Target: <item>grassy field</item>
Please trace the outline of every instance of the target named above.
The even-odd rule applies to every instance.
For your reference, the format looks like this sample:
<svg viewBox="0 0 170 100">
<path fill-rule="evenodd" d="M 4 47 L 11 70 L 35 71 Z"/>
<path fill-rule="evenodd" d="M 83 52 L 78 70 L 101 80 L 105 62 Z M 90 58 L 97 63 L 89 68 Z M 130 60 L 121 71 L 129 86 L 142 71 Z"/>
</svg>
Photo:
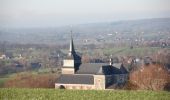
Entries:
<svg viewBox="0 0 170 100">
<path fill-rule="evenodd" d="M 170 92 L 160 91 L 134 91 L 116 90 L 108 90 L 104 91 L 100 90 L 65 90 L 47 89 L 9 89 L 1 88 L 0 91 L 0 100 L 170 100 Z"/>
<path fill-rule="evenodd" d="M 0 87 L 2 87 L 4 83 L 7 78 L 0 78 Z"/>
</svg>

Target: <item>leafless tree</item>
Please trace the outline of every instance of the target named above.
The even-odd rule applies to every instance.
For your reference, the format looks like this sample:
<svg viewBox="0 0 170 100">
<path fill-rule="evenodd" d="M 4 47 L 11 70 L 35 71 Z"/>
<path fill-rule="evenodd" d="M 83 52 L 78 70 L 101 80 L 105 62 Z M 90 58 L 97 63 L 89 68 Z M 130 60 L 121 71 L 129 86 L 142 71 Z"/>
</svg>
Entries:
<svg viewBox="0 0 170 100">
<path fill-rule="evenodd" d="M 130 80 L 133 84 L 137 85 L 140 89 L 155 90 L 163 90 L 166 85 L 170 83 L 170 76 L 167 69 L 166 70 L 165 66 L 158 64 L 151 64 L 149 65 L 145 66 L 147 65 L 145 65 L 140 68 L 140 69 L 135 71 L 130 74 Z"/>
</svg>

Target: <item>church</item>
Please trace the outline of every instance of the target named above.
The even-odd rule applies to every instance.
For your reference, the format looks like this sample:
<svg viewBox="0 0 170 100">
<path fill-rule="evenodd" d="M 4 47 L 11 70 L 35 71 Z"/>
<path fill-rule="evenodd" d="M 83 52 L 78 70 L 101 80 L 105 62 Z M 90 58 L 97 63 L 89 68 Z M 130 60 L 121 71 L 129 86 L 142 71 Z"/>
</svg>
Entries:
<svg viewBox="0 0 170 100">
<path fill-rule="evenodd" d="M 57 80 L 55 84 L 55 88 L 58 89 L 79 89 L 88 90 L 92 89 L 101 90 L 105 89 L 111 85 L 114 84 L 119 84 L 124 83 L 127 81 L 128 77 L 128 72 L 125 67 L 121 63 L 117 63 L 113 64 L 111 59 L 110 58 L 110 63 L 83 63 L 81 62 L 81 58 L 76 52 L 74 48 L 74 44 L 72 36 L 71 37 L 69 51 L 67 56 L 63 61 L 63 65 L 61 69 L 62 72 L 60 76 Z"/>
</svg>

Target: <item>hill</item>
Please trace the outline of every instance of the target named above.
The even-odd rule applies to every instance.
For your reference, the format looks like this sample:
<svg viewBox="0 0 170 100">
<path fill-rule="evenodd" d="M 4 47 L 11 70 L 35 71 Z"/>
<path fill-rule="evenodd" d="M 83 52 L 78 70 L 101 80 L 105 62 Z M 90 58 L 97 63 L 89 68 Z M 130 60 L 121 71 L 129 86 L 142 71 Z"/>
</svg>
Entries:
<svg viewBox="0 0 170 100">
<path fill-rule="evenodd" d="M 7 41 L 7 42 L 16 43 L 27 43 L 38 43 L 42 44 L 43 43 L 47 44 L 56 43 L 62 43 L 66 41 L 70 38 L 70 30 L 73 30 L 75 41 L 77 41 L 77 43 L 82 43 L 84 39 L 85 40 L 87 39 L 91 41 L 91 43 L 97 43 L 93 41 L 95 41 L 100 42 L 98 41 L 102 40 L 106 42 L 113 42 L 117 39 L 121 39 L 125 41 L 128 40 L 135 40 L 140 38 L 144 40 L 154 40 L 167 39 L 167 41 L 170 37 L 170 18 L 155 18 L 151 19 L 147 19 L 133 20 L 118 21 L 114 22 L 94 23 L 93 23 L 74 25 L 72 27 L 68 26 L 59 27 L 41 28 L 21 28 L 14 29 L 8 28 L 0 28 L 0 42 Z"/>
<path fill-rule="evenodd" d="M 118 100 L 169 100 L 170 96 L 170 92 L 160 91 L 134 91 L 116 90 L 104 90 L 106 91 L 98 90 L 100 91 L 92 90 L 65 90 L 47 89 L 9 89 L 1 88 L 0 91 L 0 100 L 48 100 L 69 100 L 67 99 L 76 100 L 115 100 L 113 99 Z"/>
</svg>

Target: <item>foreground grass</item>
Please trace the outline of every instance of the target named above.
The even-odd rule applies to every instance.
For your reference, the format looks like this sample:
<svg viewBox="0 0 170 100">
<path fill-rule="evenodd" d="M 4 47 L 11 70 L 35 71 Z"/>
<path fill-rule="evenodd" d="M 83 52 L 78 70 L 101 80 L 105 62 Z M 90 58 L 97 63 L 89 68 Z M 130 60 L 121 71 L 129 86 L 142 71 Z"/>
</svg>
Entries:
<svg viewBox="0 0 170 100">
<path fill-rule="evenodd" d="M 3 87 L 4 84 L 7 79 L 8 81 L 8 78 L 0 78 L 0 88 Z"/>
<path fill-rule="evenodd" d="M 2 88 L 1 90 L 0 88 L 0 100 L 170 100 L 170 92 L 160 91 L 159 92 L 155 91 L 133 91 L 115 90 L 108 90 L 104 91 L 98 90 L 65 90 L 47 89 L 9 89 Z"/>
</svg>

